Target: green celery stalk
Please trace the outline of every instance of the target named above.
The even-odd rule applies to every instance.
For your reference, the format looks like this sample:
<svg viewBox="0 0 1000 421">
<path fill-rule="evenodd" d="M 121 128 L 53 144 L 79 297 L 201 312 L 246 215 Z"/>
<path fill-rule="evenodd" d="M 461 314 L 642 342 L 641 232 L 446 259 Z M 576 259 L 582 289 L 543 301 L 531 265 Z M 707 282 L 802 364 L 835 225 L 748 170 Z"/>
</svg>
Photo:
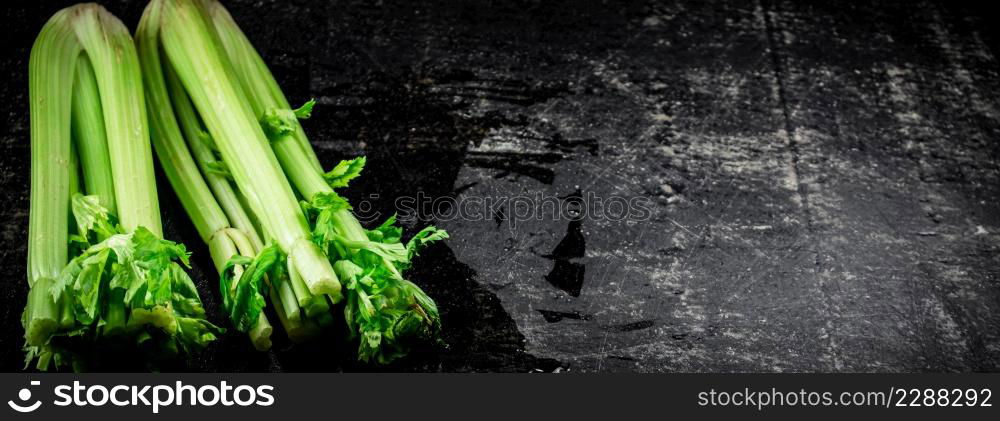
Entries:
<svg viewBox="0 0 1000 421">
<path fill-rule="evenodd" d="M 227 11 L 218 1 L 204 1 L 211 14 L 212 21 L 238 76 L 257 119 L 261 119 L 269 112 L 278 112 L 289 111 L 289 103 L 264 62 Z M 302 196 L 311 201 L 318 194 L 327 194 L 334 193 L 333 188 L 322 178 L 322 168 L 305 134 L 296 118 L 287 118 L 282 120 L 292 126 L 292 131 L 271 139 L 271 145 L 284 171 Z M 333 212 L 332 222 L 340 234 L 348 239 L 356 241 L 368 241 L 367 233 L 348 208 Z M 385 261 L 385 266 L 399 276 L 394 265 Z"/>
<path fill-rule="evenodd" d="M 205 12 L 196 1 L 187 0 L 154 0 L 146 9 L 147 21 L 155 20 L 159 22 L 154 29 L 150 23 L 150 36 L 159 38 L 162 47 L 212 137 L 215 141 L 240 191 L 247 198 L 268 235 L 272 235 L 283 251 L 291 257 L 294 266 L 314 294 L 328 294 L 335 299 L 340 298 L 340 284 L 327 258 L 311 240 L 306 220 L 281 169 L 238 84 L 231 76 L 232 67 L 220 45 L 214 30 L 207 22 Z"/>
<path fill-rule="evenodd" d="M 259 54 L 222 4 L 216 1 L 203 1 L 211 14 L 212 21 L 230 59 L 257 120 L 262 119 L 267 112 L 290 110 L 290 105 L 270 71 Z M 281 139 L 271 139 L 273 149 L 283 169 L 301 195 L 310 201 L 318 193 L 332 193 L 333 189 L 322 177 L 323 171 L 318 159 L 301 126 L 294 117 L 286 120 L 292 127 L 291 133 L 283 135 Z M 356 240 L 368 240 L 364 230 L 348 209 L 337 213 L 337 223 L 341 225 L 343 235 Z"/>
<path fill-rule="evenodd" d="M 211 172 L 212 166 L 223 161 L 217 161 L 209 145 L 212 141 L 207 132 L 202 128 L 193 105 L 171 66 L 162 66 L 163 72 L 167 82 L 168 90 L 176 112 L 180 126 L 187 140 L 187 144 L 214 196 L 230 221 L 231 226 L 242 231 L 254 245 L 255 249 L 259 250 L 263 248 L 263 243 L 251 216 L 244 208 L 237 193 L 226 176 Z"/>
<path fill-rule="evenodd" d="M 256 256 L 262 245 L 255 229 L 250 225 L 248 216 L 244 212 L 227 180 L 223 177 L 207 173 L 203 177 L 182 134 L 182 128 L 193 146 L 201 143 L 199 124 L 190 103 L 176 80 L 170 81 L 165 78 L 164 69 L 170 70 L 162 61 L 155 26 L 158 22 L 154 14 L 146 14 L 141 21 L 136 36 L 137 49 L 143 65 L 143 80 L 147 90 L 146 98 L 149 103 L 153 143 L 166 175 L 203 240 L 209 245 L 210 253 L 221 276 L 227 263 L 235 256 Z M 261 312 L 247 333 L 256 349 L 265 350 L 270 349 L 272 328 L 265 314 Z M 238 265 L 233 269 L 238 280 L 243 273 L 244 268 Z M 239 222 L 240 229 L 230 228 L 230 217 Z M 235 291 L 219 291 L 233 298 Z M 227 212 L 219 205 L 221 201 L 226 207 Z"/>
<path fill-rule="evenodd" d="M 165 174 L 203 241 L 208 242 L 219 231 L 230 226 L 227 216 L 219 206 L 191 156 L 180 131 L 164 78 L 161 72 L 160 52 L 155 38 L 141 36 L 145 33 L 148 20 L 143 19 L 140 23 L 137 33 L 136 46 L 142 62 L 142 76 L 146 91 L 146 96 L 151 112 L 149 116 L 152 143 Z"/>
<path fill-rule="evenodd" d="M 73 136 L 73 147 L 80 157 L 80 169 L 72 171 L 74 177 L 82 170 L 83 176 L 84 192 L 97 197 L 101 206 L 111 210 L 117 209 L 107 136 L 96 75 L 87 54 L 80 54 L 76 68 L 72 101 L 71 125 Z M 100 328 L 103 335 L 112 336 L 123 334 L 127 320 L 123 289 L 102 288 L 101 294 L 110 294 L 102 315 L 103 324 Z M 68 330 L 75 324 L 76 320 L 69 297 L 64 296 L 62 301 L 64 308 L 61 327 Z M 84 234 L 79 227 L 77 234 Z"/>
<path fill-rule="evenodd" d="M 100 105 L 101 101 L 94 70 L 87 55 L 81 53 L 78 60 L 72 98 L 72 123 L 73 137 L 79 150 L 80 164 L 84 174 L 83 180 L 87 194 L 98 196 L 102 206 L 108 209 L 117 209 L 110 160 L 107 137 Z"/>
<path fill-rule="evenodd" d="M 117 216 L 122 227 L 129 233 L 141 225 L 158 237 L 162 237 L 162 232 L 146 113 L 140 69 L 135 47 L 129 31 L 120 21 L 105 10 L 95 5 L 89 7 L 85 4 L 81 9 L 90 12 L 80 14 L 76 27 L 76 35 L 87 54 L 94 71 L 99 89 L 109 151 L 111 172 L 116 181 L 114 185 Z"/>
<path fill-rule="evenodd" d="M 408 267 L 410 258 L 427 242 L 447 238 L 447 234 L 431 227 L 417 234 L 405 248 L 398 241 L 394 244 L 375 244 L 350 209 L 346 208 L 327 210 L 329 217 L 317 217 L 316 224 L 330 224 L 337 250 L 346 249 L 348 255 L 338 257 L 342 259 L 355 258 L 359 250 L 380 247 L 403 255 L 391 259 L 385 255 L 376 258 L 381 280 L 362 285 L 359 279 L 350 279 L 338 271 L 338 278 L 346 284 L 347 306 L 345 310 L 348 320 L 356 315 L 365 323 L 347 320 L 352 335 L 363 337 L 359 351 L 360 358 L 387 362 L 404 354 L 406 346 L 402 337 L 408 335 L 426 339 L 437 335 L 440 323 L 436 305 L 418 286 L 403 278 L 400 268 Z M 361 165 L 356 170 L 344 168 L 350 175 L 335 182 L 327 178 L 333 174 L 324 174 L 316 156 L 298 120 L 300 110 L 290 110 L 289 103 L 261 57 L 221 3 L 214 0 L 199 0 L 209 12 L 214 25 L 254 114 L 264 127 L 274 153 L 286 175 L 300 195 L 320 208 L 319 200 L 336 195 L 333 187 L 343 187 L 349 179 L 354 177 L 364 164 L 363 158 L 355 161 Z M 392 298 L 365 312 L 369 316 L 361 317 L 361 310 L 353 308 L 366 300 L 364 288 L 371 294 L 381 294 Z M 303 293 L 292 272 L 292 285 L 301 304 L 311 299 Z"/>
<path fill-rule="evenodd" d="M 222 4 L 216 1 L 201 0 L 208 11 L 222 43 L 233 64 L 239 80 L 258 119 L 270 109 L 280 109 L 285 110 L 291 108 L 282 91 L 275 81 L 270 71 L 259 54 Z M 322 167 L 301 126 L 296 123 L 294 129 L 293 143 L 305 156 L 304 161 L 309 162 L 304 168 L 312 168 L 315 172 L 322 173 Z"/>
<path fill-rule="evenodd" d="M 265 63 L 242 31 L 222 4 L 216 1 L 203 1 L 211 14 L 211 19 L 231 61 L 256 118 L 260 121 L 268 112 L 282 112 L 290 110 L 290 105 Z M 277 139 L 271 138 L 271 144 L 283 170 L 301 195 L 309 200 L 321 193 L 333 193 L 333 188 L 322 178 L 323 170 L 301 126 L 295 117 L 282 120 L 291 126 L 292 130 Z M 366 232 L 350 211 L 346 209 L 334 212 L 334 221 L 340 233 L 351 240 L 368 241 Z"/>
<path fill-rule="evenodd" d="M 28 346 L 42 346 L 58 327 L 59 310 L 50 290 L 68 260 L 68 247 L 71 182 L 72 150 L 70 124 L 72 99 L 65 94 L 71 91 L 77 57 L 82 49 L 70 24 L 72 12 L 65 9 L 56 13 L 43 27 L 32 48 L 29 60 L 29 98 L 31 121 L 31 180 L 28 255 L 28 283 L 31 288 L 22 320 L 25 330 L 25 338 Z"/>
<path fill-rule="evenodd" d="M 104 340 L 121 335 L 163 356 L 200 348 L 222 331 L 206 321 L 195 286 L 177 262 L 188 264 L 185 247 L 163 240 L 155 185 L 139 63 L 132 39 L 124 24 L 100 6 L 91 3 L 73 6 L 59 11 L 46 23 L 33 46 L 29 66 L 29 98 L 31 118 L 32 166 L 31 214 L 29 220 L 29 299 L 22 316 L 28 363 L 36 359 L 38 369 L 46 369 L 50 362 L 81 368 L 80 346 L 101 347 Z M 75 234 L 70 236 L 70 213 L 75 221 Z M 83 172 L 83 191 L 78 173 Z"/>
</svg>

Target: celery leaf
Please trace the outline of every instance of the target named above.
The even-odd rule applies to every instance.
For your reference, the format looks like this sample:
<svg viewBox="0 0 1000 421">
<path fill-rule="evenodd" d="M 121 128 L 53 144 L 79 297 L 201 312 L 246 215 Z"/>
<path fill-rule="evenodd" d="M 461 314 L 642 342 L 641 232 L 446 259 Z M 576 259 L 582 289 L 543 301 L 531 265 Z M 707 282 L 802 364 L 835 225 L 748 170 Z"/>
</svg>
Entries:
<svg viewBox="0 0 1000 421">
<path fill-rule="evenodd" d="M 323 175 L 324 180 L 333 188 L 337 188 L 346 187 L 351 180 L 359 176 L 366 163 L 366 157 L 362 156 L 349 160 L 342 160 L 332 169 Z"/>
</svg>

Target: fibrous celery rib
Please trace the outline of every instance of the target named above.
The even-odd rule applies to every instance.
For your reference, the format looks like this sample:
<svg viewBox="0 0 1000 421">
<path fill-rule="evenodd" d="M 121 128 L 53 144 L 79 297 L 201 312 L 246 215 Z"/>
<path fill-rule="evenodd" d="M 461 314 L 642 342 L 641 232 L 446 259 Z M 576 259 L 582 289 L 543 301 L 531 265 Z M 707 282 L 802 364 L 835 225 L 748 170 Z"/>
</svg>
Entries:
<svg viewBox="0 0 1000 421">
<path fill-rule="evenodd" d="M 417 286 L 402 276 L 420 247 L 448 235 L 430 226 L 403 245 L 400 230 L 391 219 L 375 230 L 365 230 L 351 212 L 349 203 L 333 191 L 358 176 L 365 163 L 364 157 L 342 162 L 325 174 L 298 120 L 309 116 L 313 103 L 294 111 L 255 50 L 220 3 L 203 0 L 154 0 L 146 9 L 137 36 L 146 73 L 147 89 L 160 91 L 171 112 L 153 116 L 154 137 L 161 134 L 169 139 L 155 141 L 163 166 L 197 166 L 201 183 L 189 183 L 186 178 L 167 175 L 206 242 L 220 271 L 220 287 L 230 319 L 238 329 L 253 332 L 255 308 L 269 299 L 289 337 L 302 340 L 333 321 L 328 300 L 335 303 L 346 296 L 345 316 L 352 335 L 358 339 L 360 359 L 386 363 L 406 353 L 411 342 L 436 338 L 441 325 L 435 303 Z M 249 252 L 234 247 L 224 234 L 232 229 L 260 236 L 264 244 Z M 229 221 L 197 214 L 203 207 L 228 217 Z M 189 149 L 183 154 L 170 153 L 171 148 L 181 150 L 186 136 Z M 293 189 L 308 200 L 298 205 Z M 160 132 L 157 125 L 181 126 Z M 171 142 L 162 152 L 159 142 Z M 186 161 L 174 163 L 181 154 Z"/>
<path fill-rule="evenodd" d="M 446 233 L 429 226 L 420 232 L 405 246 L 400 241 L 400 235 L 380 235 L 386 231 L 400 231 L 392 218 L 376 230 L 366 231 L 353 214 L 349 205 L 334 192 L 334 188 L 346 187 L 349 181 L 359 175 L 366 162 L 364 157 L 342 162 L 325 174 L 298 120 L 309 116 L 313 103 L 293 111 L 282 91 L 258 53 L 221 3 L 213 0 L 197 0 L 208 13 L 251 108 L 260 122 L 283 171 L 301 196 L 306 198 L 305 208 L 314 239 L 327 254 L 345 287 L 346 304 L 345 313 L 350 332 L 359 339 L 359 358 L 386 363 L 408 352 L 408 342 L 436 338 L 440 329 L 440 321 L 436 305 L 417 285 L 403 278 L 402 272 L 410 267 L 413 256 L 428 243 L 448 237 Z M 339 262 L 352 262 L 361 272 L 336 270 L 348 266 Z"/>
<path fill-rule="evenodd" d="M 143 17 L 137 31 L 136 43 L 141 61 L 150 112 L 149 116 L 154 147 L 166 175 L 203 240 L 209 247 L 210 253 L 220 274 L 220 284 L 224 307 L 230 317 L 239 321 L 235 327 L 248 334 L 255 348 L 265 350 L 271 347 L 271 324 L 262 311 L 264 306 L 263 295 L 259 290 L 261 279 L 241 279 L 247 265 L 243 264 L 227 266 L 229 262 L 244 256 L 256 256 L 263 248 L 260 237 L 242 208 L 236 193 L 225 177 L 200 171 L 207 167 L 211 151 L 206 152 L 208 139 L 188 98 L 163 54 L 159 44 L 159 8 L 149 7 Z M 233 274 L 238 282 L 232 282 Z"/>
<path fill-rule="evenodd" d="M 238 84 L 232 78 L 232 67 L 219 44 L 214 30 L 209 24 L 202 6 L 196 1 L 163 0 L 151 2 L 146 11 L 160 21 L 157 37 L 169 61 L 194 105 L 232 175 L 234 182 L 268 235 L 272 236 L 283 252 L 289 256 L 313 294 L 327 294 L 336 299 L 340 296 L 340 284 L 329 263 L 310 240 L 308 226 L 288 182 L 285 178 Z"/>
<path fill-rule="evenodd" d="M 32 192 L 29 225 L 29 299 L 23 315 L 28 365 L 34 361 L 39 369 L 47 369 L 51 363 L 82 368 L 104 341 L 126 342 L 153 352 L 152 359 L 201 348 L 222 331 L 205 320 L 201 302 L 192 282 L 177 263 L 187 264 L 187 253 L 184 247 L 162 239 L 162 235 L 138 60 L 130 34 L 119 20 L 96 4 L 82 4 L 59 11 L 46 23 L 33 46 L 29 66 L 32 160 Z"/>
<path fill-rule="evenodd" d="M 177 190 L 187 212 L 209 246 L 220 273 L 220 285 L 224 307 L 236 329 L 247 332 L 257 349 L 267 349 L 271 341 L 263 339 L 262 332 L 270 333 L 270 324 L 261 311 L 268 298 L 274 297 L 274 307 L 281 323 L 293 338 L 302 339 L 304 334 L 313 332 L 302 327 L 328 319 L 309 310 L 326 306 L 327 295 L 339 300 L 339 285 L 328 261 L 311 241 L 300 210 L 293 196 L 282 209 L 273 209 L 285 181 L 279 168 L 277 181 L 261 191 L 261 180 L 247 181 L 246 173 L 266 181 L 269 177 L 260 165 L 243 168 L 245 162 L 267 162 L 268 156 L 259 154 L 246 156 L 244 147 L 232 143 L 248 140 L 219 134 L 217 122 L 231 120 L 227 115 L 205 115 L 216 111 L 198 103 L 198 92 L 242 92 L 227 83 L 225 79 L 217 80 L 214 89 L 205 90 L 201 85 L 190 87 L 192 80 L 183 80 L 190 67 L 183 64 L 185 53 L 171 55 L 162 30 L 170 7 L 180 7 L 182 14 L 193 10 L 183 8 L 197 5 L 154 1 L 146 9 L 137 33 L 137 39 L 151 105 L 155 100 L 162 104 L 150 115 L 154 129 L 154 144 L 172 185 Z M 292 271 L 303 276 L 306 290 L 317 297 L 309 307 L 301 310 L 287 275 Z M 242 98 L 234 95 L 220 107 L 238 111 Z M 226 148 L 239 150 L 238 162 L 226 157 Z M 195 40 L 212 42 L 212 34 L 203 34 Z M 184 172 L 184 177 L 171 177 L 171 172 Z M 249 130 L 261 131 L 254 120 Z M 297 214 L 299 218 L 287 218 L 288 214 Z M 286 261 L 293 262 L 290 268 L 285 266 Z M 270 153 L 265 144 L 261 151 Z"/>
</svg>

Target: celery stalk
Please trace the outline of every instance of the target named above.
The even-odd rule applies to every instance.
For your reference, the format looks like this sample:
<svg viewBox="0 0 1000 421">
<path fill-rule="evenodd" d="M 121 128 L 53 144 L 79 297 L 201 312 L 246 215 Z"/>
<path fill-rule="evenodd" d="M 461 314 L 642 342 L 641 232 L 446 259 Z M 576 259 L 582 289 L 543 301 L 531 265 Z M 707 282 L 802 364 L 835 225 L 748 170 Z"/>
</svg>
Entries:
<svg viewBox="0 0 1000 421">
<path fill-rule="evenodd" d="M 22 318 L 27 346 L 42 347 L 59 327 L 59 307 L 50 290 L 68 260 L 68 246 L 71 182 L 75 178 L 70 174 L 73 165 L 70 122 L 71 114 L 71 98 L 65 94 L 71 91 L 77 57 L 82 49 L 70 24 L 72 12 L 65 9 L 56 13 L 43 27 L 32 48 L 29 60 L 29 94 L 31 133 L 31 180 L 28 255 L 28 283 L 31 288 Z"/>
<path fill-rule="evenodd" d="M 99 349 L 108 339 L 131 341 L 163 356 L 199 349 L 222 331 L 207 321 L 194 284 L 177 263 L 187 264 L 188 253 L 183 246 L 163 240 L 155 185 L 138 58 L 129 32 L 119 20 L 97 4 L 89 3 L 62 9 L 48 21 L 37 38 L 29 60 L 29 99 L 31 116 L 32 172 L 31 212 L 29 220 L 29 297 L 23 316 L 28 364 L 37 358 L 36 368 L 46 370 L 50 362 L 81 368 L 84 348 Z M 70 213 L 75 221 L 74 235 L 70 236 Z"/>
<path fill-rule="evenodd" d="M 175 73 L 170 66 L 162 66 L 163 71 L 180 126 L 186 137 L 188 146 L 213 194 L 228 218 L 232 227 L 243 231 L 258 250 L 263 248 L 263 244 L 250 215 L 244 208 L 237 193 L 227 178 L 223 175 L 210 172 L 210 167 L 223 161 L 217 161 L 208 143 L 212 141 L 207 132 L 202 128 L 193 105 L 183 88 Z"/>
<path fill-rule="evenodd" d="M 263 60 L 222 4 L 216 1 L 203 1 L 227 53 L 233 62 L 240 81 L 257 118 L 261 116 L 271 108 L 282 109 L 291 109 L 290 105 Z M 308 140 L 301 126 L 296 124 L 293 142 L 305 156 L 306 168 L 311 168 L 320 174 L 323 170 L 319 160 Z"/>
<path fill-rule="evenodd" d="M 31 133 L 31 184 L 28 253 L 29 285 L 34 285 L 41 278 L 54 280 L 68 261 L 68 243 L 70 199 L 71 132 L 69 123 L 71 116 L 71 97 L 65 94 L 71 92 L 75 66 L 81 47 L 70 24 L 71 10 L 65 9 L 56 13 L 44 26 L 34 44 L 29 61 L 29 93 Z"/>
<path fill-rule="evenodd" d="M 96 76 L 87 54 L 81 54 L 77 63 L 76 74 L 72 96 L 72 125 L 73 135 L 78 150 L 86 194 L 99 196 L 101 205 L 108 209 L 117 209 L 115 199 L 113 176 L 110 170 L 110 158 L 103 114 L 100 106 L 101 102 Z"/>
<path fill-rule="evenodd" d="M 351 334 L 360 338 L 359 357 L 364 360 L 389 361 L 406 353 L 408 340 L 417 339 L 431 339 L 436 337 L 440 324 L 436 305 L 418 286 L 404 279 L 401 272 L 410 265 L 410 261 L 420 248 L 433 241 L 448 238 L 445 232 L 430 226 L 417 233 L 404 247 L 391 220 L 373 232 L 365 230 L 346 204 L 334 191 L 334 187 L 344 187 L 351 178 L 357 176 L 364 164 L 364 158 L 343 162 L 325 175 L 298 120 L 311 112 L 311 103 L 299 110 L 291 110 L 288 101 L 260 56 L 221 3 L 214 0 L 197 0 L 209 11 L 211 20 L 231 62 L 232 70 L 243 89 L 254 115 L 265 129 L 271 147 L 285 174 L 300 195 L 306 199 L 315 239 L 325 248 L 331 260 L 351 259 L 361 271 L 351 271 L 349 276 L 336 272 L 345 286 L 347 323 Z M 310 302 L 292 273 L 292 285 L 301 303 Z M 375 306 L 367 297 L 381 297 Z M 382 229 L 396 234 L 386 236 Z"/>
<path fill-rule="evenodd" d="M 159 38 L 169 60 L 216 143 L 241 193 L 247 198 L 268 234 L 272 235 L 285 253 L 291 256 L 296 268 L 314 294 L 340 295 L 340 284 L 328 261 L 311 240 L 306 221 L 292 191 L 267 143 L 267 139 L 255 119 L 251 108 L 243 98 L 243 93 L 229 71 L 232 67 L 220 45 L 214 30 L 207 22 L 205 12 L 196 1 L 168 0 L 154 0 L 146 9 L 147 21 L 158 21 L 155 28 L 153 23 L 148 24 L 150 36 Z"/>
<path fill-rule="evenodd" d="M 151 26 L 157 22 L 145 15 L 137 33 L 137 48 L 143 64 L 143 79 L 147 89 L 147 96 L 152 112 L 150 116 L 154 146 L 168 179 L 180 198 L 185 209 L 204 241 L 209 244 L 210 253 L 221 277 L 228 262 L 235 256 L 255 256 L 262 246 L 255 230 L 249 223 L 249 218 L 245 215 L 228 183 L 224 178 L 207 173 L 203 178 L 181 133 L 183 129 L 193 146 L 201 143 L 199 124 L 187 99 L 176 81 L 168 81 L 170 74 L 165 78 L 163 64 L 157 38 L 149 35 Z M 270 349 L 272 327 L 261 311 L 247 333 L 257 350 Z M 231 289 L 219 291 L 227 296 L 223 303 L 229 303 L 235 298 L 237 283 L 233 283 Z M 236 279 L 241 279 L 245 269 L 242 265 L 235 265 L 232 270 Z M 230 228 L 230 221 L 227 214 L 235 217 L 243 226 L 239 229 Z M 227 206 L 227 213 L 220 205 L 220 201 Z"/>
<path fill-rule="evenodd" d="M 123 228 L 129 233 L 141 225 L 158 237 L 162 237 L 162 228 L 158 203 L 140 68 L 135 46 L 128 30 L 120 21 L 102 8 L 97 9 L 92 13 L 81 13 L 75 26 L 77 38 L 89 56 L 101 94 L 101 107 L 103 111 L 112 175 L 116 181 L 114 185 L 117 216 Z"/>
</svg>

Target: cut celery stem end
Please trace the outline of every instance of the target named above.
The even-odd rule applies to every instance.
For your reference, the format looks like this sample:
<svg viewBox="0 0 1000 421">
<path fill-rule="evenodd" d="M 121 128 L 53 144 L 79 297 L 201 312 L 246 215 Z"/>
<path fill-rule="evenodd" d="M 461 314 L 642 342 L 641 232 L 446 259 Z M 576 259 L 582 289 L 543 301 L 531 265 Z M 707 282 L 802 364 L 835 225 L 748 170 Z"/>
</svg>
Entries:
<svg viewBox="0 0 1000 421">
<path fill-rule="evenodd" d="M 35 366 L 36 369 L 40 371 L 46 371 L 53 357 L 53 353 L 49 350 L 43 350 L 38 356 L 38 360 Z"/>
<path fill-rule="evenodd" d="M 25 311 L 25 339 L 27 344 L 31 346 L 43 346 L 60 326 L 60 307 L 53 298 L 51 288 L 55 282 L 50 278 L 39 278 L 29 292 L 27 307 Z"/>
<path fill-rule="evenodd" d="M 265 314 L 261 312 L 255 324 L 248 334 L 255 349 L 259 351 L 266 351 L 270 349 L 272 345 L 271 336 L 273 329 Z"/>
<path fill-rule="evenodd" d="M 341 285 L 329 261 L 316 244 L 305 238 L 297 242 L 289 253 L 290 265 L 298 274 L 307 286 L 310 292 L 315 295 L 329 294 L 335 302 L 341 300 Z"/>
</svg>

